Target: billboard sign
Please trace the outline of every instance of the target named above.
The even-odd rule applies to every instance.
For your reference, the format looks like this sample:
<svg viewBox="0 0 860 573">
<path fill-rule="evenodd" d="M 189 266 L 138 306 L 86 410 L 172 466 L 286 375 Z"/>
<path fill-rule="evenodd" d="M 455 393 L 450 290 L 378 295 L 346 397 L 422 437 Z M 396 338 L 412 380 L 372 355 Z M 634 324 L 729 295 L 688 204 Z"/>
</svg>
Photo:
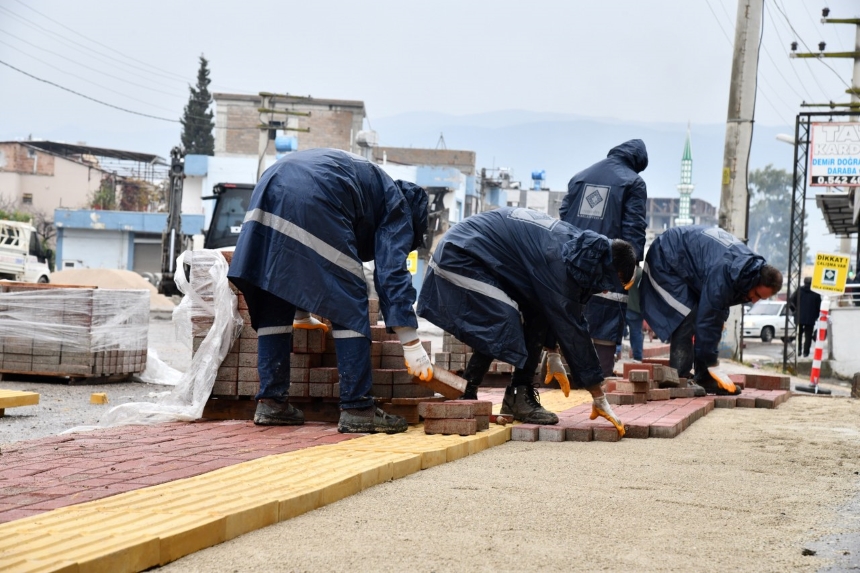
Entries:
<svg viewBox="0 0 860 573">
<path fill-rule="evenodd" d="M 811 123 L 810 161 L 809 170 L 811 186 L 825 186 L 860 187 L 860 122 L 827 122 L 827 123 Z"/>
</svg>

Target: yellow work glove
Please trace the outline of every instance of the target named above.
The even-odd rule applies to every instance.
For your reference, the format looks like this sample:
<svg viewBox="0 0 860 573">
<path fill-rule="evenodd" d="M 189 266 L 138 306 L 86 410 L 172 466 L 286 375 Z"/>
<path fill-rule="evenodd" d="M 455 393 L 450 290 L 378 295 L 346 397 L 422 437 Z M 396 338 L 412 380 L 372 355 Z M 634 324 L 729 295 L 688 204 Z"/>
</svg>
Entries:
<svg viewBox="0 0 860 573">
<path fill-rule="evenodd" d="M 549 384 L 553 379 L 557 380 L 565 396 L 568 397 L 570 390 L 570 383 L 558 352 L 553 352 L 547 353 L 546 371 L 545 384 Z"/>
<path fill-rule="evenodd" d="M 592 412 L 590 416 L 591 421 L 595 419 L 599 416 L 604 418 L 613 424 L 617 430 L 620 438 L 622 438 L 625 434 L 624 425 L 612 410 L 607 400 L 605 395 L 598 398 L 594 398 L 592 406 Z"/>
<path fill-rule="evenodd" d="M 299 319 L 294 319 L 293 324 L 293 329 L 314 330 L 321 329 L 327 333 L 329 329 L 327 325 L 317 320 L 311 316 L 308 317 Z"/>
<path fill-rule="evenodd" d="M 415 341 L 414 343 L 408 344 L 403 344 L 405 365 L 409 374 L 417 377 L 423 381 L 430 381 L 433 377 L 433 368 L 430 359 L 420 341 Z"/>
</svg>

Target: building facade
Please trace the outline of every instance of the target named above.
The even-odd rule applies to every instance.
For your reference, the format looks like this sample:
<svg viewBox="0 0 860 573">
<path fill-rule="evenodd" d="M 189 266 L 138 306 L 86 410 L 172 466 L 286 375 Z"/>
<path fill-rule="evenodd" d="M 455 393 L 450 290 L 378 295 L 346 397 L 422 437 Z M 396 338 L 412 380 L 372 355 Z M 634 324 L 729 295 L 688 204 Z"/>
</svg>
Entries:
<svg viewBox="0 0 860 573">
<path fill-rule="evenodd" d="M 297 150 L 325 147 L 360 153 L 357 137 L 362 128 L 366 113 L 363 101 L 327 99 L 282 95 L 266 94 L 270 112 L 260 112 L 264 100 L 262 95 L 214 93 L 215 113 L 215 156 L 260 156 L 261 126 L 274 122 L 273 135 L 284 135 L 297 138 Z M 274 159 L 276 153 L 274 141 L 270 141 L 265 155 Z"/>
<path fill-rule="evenodd" d="M 118 211 L 78 210 L 58 209 L 53 212 L 54 221 L 57 231 L 56 265 L 58 271 L 67 268 L 94 268 L 131 270 L 142 273 L 161 273 L 162 237 L 167 221 L 167 213 L 153 213 Z M 182 214 L 182 234 L 195 235 L 202 233 L 204 215 L 190 215 Z"/>
</svg>

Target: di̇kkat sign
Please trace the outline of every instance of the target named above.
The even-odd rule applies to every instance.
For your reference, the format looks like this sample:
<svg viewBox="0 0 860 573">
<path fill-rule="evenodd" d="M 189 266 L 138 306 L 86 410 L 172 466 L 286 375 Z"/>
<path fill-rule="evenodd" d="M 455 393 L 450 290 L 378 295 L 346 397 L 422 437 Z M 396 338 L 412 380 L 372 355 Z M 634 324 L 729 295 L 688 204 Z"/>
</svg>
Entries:
<svg viewBox="0 0 860 573">
<path fill-rule="evenodd" d="M 845 255 L 818 252 L 816 256 L 811 288 L 820 294 L 825 295 L 840 294 L 844 292 L 846 283 L 849 265 L 849 257 Z"/>
<path fill-rule="evenodd" d="M 810 162 L 809 172 L 811 186 L 860 186 L 860 122 L 829 123 L 811 123 Z"/>
</svg>

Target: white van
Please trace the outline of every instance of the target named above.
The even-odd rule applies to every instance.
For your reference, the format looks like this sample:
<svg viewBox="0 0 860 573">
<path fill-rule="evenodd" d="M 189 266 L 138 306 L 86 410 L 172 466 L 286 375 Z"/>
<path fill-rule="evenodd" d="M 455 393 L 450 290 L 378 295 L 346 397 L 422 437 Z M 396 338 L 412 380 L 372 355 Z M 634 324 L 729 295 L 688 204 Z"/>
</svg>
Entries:
<svg viewBox="0 0 860 573">
<path fill-rule="evenodd" d="M 48 261 L 51 254 L 50 250 L 43 250 L 35 229 L 30 223 L 5 220 L 0 220 L 0 279 L 24 282 L 33 282 L 46 283 L 50 282 L 50 273 Z"/>
</svg>

